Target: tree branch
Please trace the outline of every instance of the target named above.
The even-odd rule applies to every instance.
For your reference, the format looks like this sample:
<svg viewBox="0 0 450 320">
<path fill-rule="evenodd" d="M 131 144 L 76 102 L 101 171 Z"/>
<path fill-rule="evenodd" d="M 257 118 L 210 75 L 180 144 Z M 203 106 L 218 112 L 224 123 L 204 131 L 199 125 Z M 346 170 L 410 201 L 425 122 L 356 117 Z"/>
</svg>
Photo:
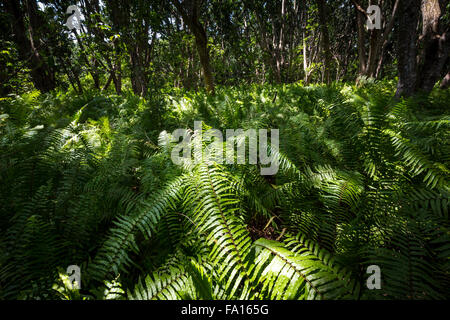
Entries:
<svg viewBox="0 0 450 320">
<path fill-rule="evenodd" d="M 356 1 L 357 0 L 352 0 L 353 4 L 355 5 L 356 9 L 362 13 L 369 19 L 370 19 L 369 15 L 368 14 Z"/>
</svg>

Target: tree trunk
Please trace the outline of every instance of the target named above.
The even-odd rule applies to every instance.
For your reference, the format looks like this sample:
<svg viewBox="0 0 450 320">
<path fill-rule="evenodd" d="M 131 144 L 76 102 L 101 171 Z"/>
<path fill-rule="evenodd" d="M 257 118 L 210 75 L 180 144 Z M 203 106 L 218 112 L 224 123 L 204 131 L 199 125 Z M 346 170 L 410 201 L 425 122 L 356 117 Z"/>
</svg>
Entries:
<svg viewBox="0 0 450 320">
<path fill-rule="evenodd" d="M 402 2 L 401 7 L 401 12 L 398 43 L 399 50 L 398 54 L 399 82 L 396 96 L 411 96 L 419 92 L 429 94 L 438 80 L 443 76 L 442 73 L 450 52 L 449 27 L 440 25 L 440 20 L 442 13 L 441 7 L 446 8 L 449 0 L 412 0 L 408 3 Z M 422 35 L 418 38 L 416 32 L 420 16 L 420 11 L 422 14 Z M 417 40 L 420 40 L 421 46 L 417 45 Z M 418 56 L 417 47 L 421 48 Z"/>
<path fill-rule="evenodd" d="M 326 83 L 329 84 L 331 83 L 331 60 L 330 41 L 328 28 L 327 21 L 327 17 L 326 4 L 324 0 L 317 0 L 319 15 L 319 20 L 320 28 L 322 35 L 322 48 L 324 56 L 324 75 Z"/>
<path fill-rule="evenodd" d="M 209 51 L 207 44 L 207 38 L 206 33 L 204 29 L 198 21 L 193 23 L 190 28 L 194 35 L 197 49 L 202 67 L 206 88 L 209 93 L 214 94 L 215 89 L 214 86 L 214 80 L 210 64 Z"/>
<path fill-rule="evenodd" d="M 420 67 L 419 70 L 419 78 L 417 82 L 417 91 L 422 91 L 426 93 L 431 92 L 435 84 L 442 76 L 442 71 L 449 55 L 450 47 L 449 32 L 441 34 L 440 30 L 439 21 L 442 13 L 439 2 L 438 0 L 422 0 L 421 10 L 422 12 L 422 20 L 423 28 L 421 38 L 423 45 L 419 58 Z"/>
<path fill-rule="evenodd" d="M 84 60 L 87 67 L 94 83 L 94 87 L 97 89 L 100 89 L 100 86 L 99 73 L 94 60 L 93 64 L 90 62 L 86 53 L 87 52 L 81 39 L 78 35 L 78 34 L 75 28 L 74 30 L 72 30 L 74 35 L 77 40 L 78 45 L 80 46 L 81 52 L 80 54 Z"/>
<path fill-rule="evenodd" d="M 358 51 L 360 68 L 359 69 L 360 76 L 366 76 L 376 78 L 379 76 L 382 67 L 385 48 L 388 43 L 389 36 L 393 30 L 395 17 L 397 12 L 400 0 L 396 0 L 393 5 L 390 20 L 385 25 L 384 30 L 376 29 L 370 31 L 369 53 L 367 57 L 365 46 L 366 37 L 365 32 L 366 32 L 365 28 L 368 17 L 368 13 L 361 7 L 356 0 L 353 0 L 357 13 L 358 43 Z"/>
<path fill-rule="evenodd" d="M 367 61 L 365 45 L 366 40 L 365 27 L 366 16 L 361 12 L 357 9 L 357 18 L 358 40 L 358 46 L 359 68 L 359 75 L 361 76 L 366 74 L 367 64 L 366 59 Z"/>
<path fill-rule="evenodd" d="M 179 0 L 172 0 L 172 2 L 193 34 L 195 38 L 196 45 L 203 71 L 203 73 L 206 89 L 210 94 L 214 94 L 215 89 L 214 84 L 214 79 L 210 62 L 207 36 L 206 31 L 199 20 L 200 5 L 199 0 L 185 0 L 180 3 Z"/>
<path fill-rule="evenodd" d="M 417 35 L 416 31 L 420 14 L 420 0 L 411 0 L 407 1 L 401 1 L 399 11 L 398 40 L 398 65 L 399 81 L 397 87 L 396 97 L 406 96 L 410 96 L 414 94 L 416 89 L 417 73 L 417 65 L 416 61 L 417 55 Z"/>
<path fill-rule="evenodd" d="M 449 71 L 442 81 L 441 86 L 440 84 L 440 88 L 444 90 L 444 89 L 448 89 L 450 86 L 450 71 Z"/>
<path fill-rule="evenodd" d="M 83 88 L 80 81 L 79 76 L 72 65 L 69 59 L 61 58 L 60 63 L 68 78 L 74 90 L 80 94 L 84 93 L 83 92 Z"/>
<path fill-rule="evenodd" d="M 286 5 L 285 0 L 282 0 L 281 7 L 281 12 L 280 16 L 281 24 L 279 32 L 279 40 L 277 45 L 274 45 L 275 51 L 274 49 L 276 62 L 277 72 L 277 78 L 281 81 L 279 82 L 283 81 L 282 70 L 284 69 L 285 65 L 285 57 L 284 53 L 285 39 L 285 34 L 286 28 L 285 24 L 286 20 Z"/>
<path fill-rule="evenodd" d="M 304 83 L 307 84 L 309 83 L 309 67 L 307 59 L 307 52 L 306 43 L 305 32 L 303 32 L 303 66 L 305 75 L 304 76 Z"/>
<path fill-rule="evenodd" d="M 131 72 L 132 89 L 135 94 L 143 96 L 147 92 L 146 82 L 146 78 L 143 69 L 143 67 L 140 62 L 139 50 L 136 44 L 131 50 L 130 54 Z"/>
<path fill-rule="evenodd" d="M 14 34 L 14 39 L 18 47 L 19 54 L 22 60 L 27 62 L 31 70 L 32 81 L 35 87 L 42 92 L 46 92 L 50 91 L 56 87 L 56 84 L 54 74 L 40 52 L 41 45 L 39 39 L 39 35 L 37 34 L 37 29 L 42 26 L 38 19 L 37 4 L 31 0 L 25 1 L 25 11 L 21 6 L 20 1 L 16 0 L 10 0 L 12 1 L 7 1 L 6 10 L 12 17 L 13 22 L 12 26 Z M 25 26 L 25 18 L 28 18 L 28 27 Z"/>
</svg>

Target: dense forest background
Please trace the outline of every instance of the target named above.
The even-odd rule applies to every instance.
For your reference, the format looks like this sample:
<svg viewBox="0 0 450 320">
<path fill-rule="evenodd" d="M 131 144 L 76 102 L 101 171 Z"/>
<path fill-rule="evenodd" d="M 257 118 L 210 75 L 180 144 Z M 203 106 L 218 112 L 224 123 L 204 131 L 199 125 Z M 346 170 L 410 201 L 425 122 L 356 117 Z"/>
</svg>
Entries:
<svg viewBox="0 0 450 320">
<path fill-rule="evenodd" d="M 105 0 L 61 1 L 1 0 L 0 9 L 0 299 L 448 299 L 450 295 L 449 187 L 450 139 L 450 2 L 446 0 L 268 0 Z M 261 176 L 260 164 L 174 163 L 170 157 L 178 141 L 171 132 L 181 127 L 194 133 L 189 143 L 206 150 L 212 146 L 194 131 L 194 121 L 203 121 L 201 133 L 211 129 L 279 129 L 279 148 L 269 145 L 265 151 L 280 164 L 276 176 Z M 381 270 L 381 285 L 375 289 L 367 285 L 367 267 L 375 265 Z M 72 265 L 80 267 L 81 285 L 73 287 L 66 268 Z M 370 5 L 380 7 L 380 27 L 369 27 L 374 17 Z"/>
</svg>

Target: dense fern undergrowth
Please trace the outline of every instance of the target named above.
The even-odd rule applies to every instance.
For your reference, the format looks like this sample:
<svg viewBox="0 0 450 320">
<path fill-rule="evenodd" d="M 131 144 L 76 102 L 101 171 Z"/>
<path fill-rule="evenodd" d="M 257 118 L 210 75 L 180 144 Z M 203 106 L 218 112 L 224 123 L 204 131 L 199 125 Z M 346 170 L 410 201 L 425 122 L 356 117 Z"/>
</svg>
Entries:
<svg viewBox="0 0 450 320">
<path fill-rule="evenodd" d="M 196 92 L 158 92 L 146 99 L 130 95 L 116 96 L 90 92 L 80 95 L 61 92 L 41 95 L 37 91 L 0 100 L 0 299 L 446 299 L 450 297 L 449 185 L 450 91 L 435 91 L 428 97 L 397 101 L 393 99 L 394 88 L 390 82 L 376 82 L 357 87 L 346 85 L 304 87 L 298 84 L 278 86 L 252 86 L 217 89 L 215 97 Z M 276 176 L 262 176 L 256 165 L 231 165 L 203 162 L 193 165 L 176 166 L 169 157 L 174 144 L 169 142 L 170 133 L 177 128 L 193 128 L 195 120 L 202 120 L 205 128 L 227 129 L 278 128 L 280 133 L 279 152 L 272 151 L 281 166 Z M 369 265 L 379 265 L 381 272 L 381 290 L 368 290 L 366 269 Z M 81 267 L 81 290 L 72 289 L 65 272 L 69 264 Z"/>
</svg>

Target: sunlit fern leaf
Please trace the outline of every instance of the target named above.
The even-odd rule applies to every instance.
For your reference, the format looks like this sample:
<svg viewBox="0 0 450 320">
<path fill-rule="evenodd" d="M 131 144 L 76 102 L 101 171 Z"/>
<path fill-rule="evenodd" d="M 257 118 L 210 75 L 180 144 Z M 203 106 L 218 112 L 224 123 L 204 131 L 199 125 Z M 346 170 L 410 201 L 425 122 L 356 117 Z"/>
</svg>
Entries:
<svg viewBox="0 0 450 320">
<path fill-rule="evenodd" d="M 412 143 L 407 139 L 403 137 L 398 133 L 389 129 L 383 131 L 390 136 L 393 145 L 397 151 L 397 155 L 402 157 L 408 167 L 410 167 L 413 171 L 414 175 L 418 175 L 422 173 L 425 175 L 423 179 L 427 186 L 433 189 L 437 187 L 439 188 L 448 185 L 448 181 L 450 173 L 449 169 L 444 164 L 432 162 Z"/>
<path fill-rule="evenodd" d="M 93 263 L 90 267 L 90 271 L 95 278 L 99 280 L 103 279 L 111 274 L 116 274 L 132 263 L 128 255 L 129 251 L 138 251 L 135 237 L 139 231 L 148 239 L 154 231 L 160 219 L 170 208 L 174 208 L 176 202 L 180 200 L 180 193 L 182 188 L 183 176 L 170 183 L 154 197 L 154 201 L 150 203 L 146 203 L 137 213 L 132 213 L 126 216 L 120 216 L 115 223 L 115 227 L 111 229 L 111 233 L 109 237 L 105 242 L 96 257 Z"/>
<path fill-rule="evenodd" d="M 242 218 L 237 213 L 238 207 L 234 207 L 239 201 L 238 197 L 233 193 L 226 174 L 220 168 L 204 164 L 199 167 L 199 172 L 197 192 L 191 201 L 195 201 L 194 220 L 195 224 L 199 226 L 199 232 L 203 232 L 208 234 L 207 239 L 212 246 L 210 258 L 216 266 L 220 275 L 219 283 L 223 281 L 225 290 L 230 297 L 233 297 L 237 290 L 246 293 L 250 284 L 247 269 L 251 244 L 251 240 L 245 227 Z"/>
<path fill-rule="evenodd" d="M 195 286 L 198 297 L 207 300 L 213 300 L 213 286 L 211 277 L 207 274 L 207 270 L 203 266 L 193 259 L 191 259 L 188 268 L 192 278 L 194 286 Z"/>
<path fill-rule="evenodd" d="M 133 292 L 128 291 L 128 298 L 131 300 L 179 300 L 187 298 L 196 299 L 195 287 L 193 286 L 192 279 L 188 271 L 187 271 L 181 266 L 177 268 L 171 268 L 170 272 L 165 273 L 155 272 L 146 276 L 145 279 L 140 279 L 136 285 Z"/>
<path fill-rule="evenodd" d="M 260 239 L 255 242 L 256 252 L 256 257 L 255 266 L 252 270 L 253 280 L 261 284 L 262 286 L 261 296 L 273 299 L 347 299 L 354 298 L 355 292 L 349 291 L 346 285 L 348 275 L 341 270 L 327 265 L 313 254 L 309 252 L 295 253 L 286 249 L 283 244 L 275 241 L 264 239 Z"/>
<path fill-rule="evenodd" d="M 287 235 L 284 241 L 286 248 L 296 254 L 307 254 L 312 255 L 323 263 L 323 268 L 326 269 L 338 279 L 342 280 L 341 285 L 346 288 L 348 294 L 353 297 L 357 297 L 360 290 L 360 286 L 353 273 L 345 266 L 340 263 L 338 263 L 332 253 L 319 246 L 319 243 L 307 237 L 303 234 L 299 233 L 297 236 Z"/>
</svg>

